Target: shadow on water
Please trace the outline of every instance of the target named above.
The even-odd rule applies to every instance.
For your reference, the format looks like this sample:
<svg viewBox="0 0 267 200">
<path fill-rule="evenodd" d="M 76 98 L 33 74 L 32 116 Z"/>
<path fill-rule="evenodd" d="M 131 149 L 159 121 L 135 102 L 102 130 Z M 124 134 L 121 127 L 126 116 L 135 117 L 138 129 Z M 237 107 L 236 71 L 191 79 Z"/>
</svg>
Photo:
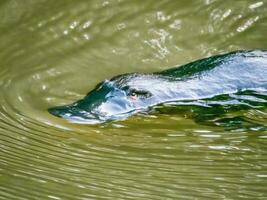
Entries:
<svg viewBox="0 0 267 200">
<path fill-rule="evenodd" d="M 197 123 L 204 125 L 213 126 L 217 126 L 225 128 L 225 130 L 240 130 L 244 131 L 255 130 L 253 131 L 259 130 L 260 131 L 267 130 L 266 121 L 266 117 L 267 95 L 265 91 L 260 92 L 250 91 L 243 91 L 235 94 L 225 95 L 220 95 L 212 98 L 194 101 L 173 102 L 169 103 L 163 104 L 152 109 L 152 112 L 162 114 L 174 114 L 183 115 L 193 119 Z M 255 110 L 255 109 L 263 115 L 257 117 L 261 118 L 265 118 L 265 120 L 261 120 L 259 121 L 248 118 L 247 113 L 251 110 Z"/>
</svg>

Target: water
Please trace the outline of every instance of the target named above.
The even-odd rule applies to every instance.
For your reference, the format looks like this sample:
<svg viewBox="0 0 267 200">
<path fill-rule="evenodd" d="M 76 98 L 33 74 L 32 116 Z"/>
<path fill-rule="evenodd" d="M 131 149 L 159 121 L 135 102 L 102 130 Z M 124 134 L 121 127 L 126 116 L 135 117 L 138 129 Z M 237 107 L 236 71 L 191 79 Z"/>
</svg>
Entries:
<svg viewBox="0 0 267 200">
<path fill-rule="evenodd" d="M 81 98 L 99 82 L 119 74 L 129 72 L 151 72 L 165 69 L 204 57 L 240 49 L 266 49 L 267 5 L 265 1 L 123 1 L 87 1 L 3 0 L 0 4 L 0 167 L 0 199 L 209 199 L 266 199 L 267 169 L 266 153 L 267 132 L 259 126 L 244 126 L 234 129 L 228 129 L 196 123 L 187 113 L 141 115 L 132 117 L 127 120 L 100 125 L 83 125 L 73 124 L 52 116 L 47 112 L 47 108 L 57 105 L 64 105 Z M 228 117 L 241 116 L 254 124 L 266 125 L 267 111 L 256 109 L 228 113 Z"/>
</svg>

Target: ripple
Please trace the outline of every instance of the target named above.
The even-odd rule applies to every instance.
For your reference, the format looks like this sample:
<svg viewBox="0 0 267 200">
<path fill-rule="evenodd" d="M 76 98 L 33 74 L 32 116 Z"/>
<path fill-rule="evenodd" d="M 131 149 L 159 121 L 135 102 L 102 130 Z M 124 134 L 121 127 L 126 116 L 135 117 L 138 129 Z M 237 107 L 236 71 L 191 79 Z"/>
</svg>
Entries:
<svg viewBox="0 0 267 200">
<path fill-rule="evenodd" d="M 252 10 L 262 6 L 263 4 L 263 2 L 261 1 L 254 3 L 250 5 L 249 6 L 250 10 L 251 8 Z"/>
<path fill-rule="evenodd" d="M 242 32 L 246 30 L 252 26 L 253 24 L 259 20 L 259 18 L 257 15 L 256 17 L 249 19 L 242 25 L 237 28 L 237 32 Z"/>
</svg>

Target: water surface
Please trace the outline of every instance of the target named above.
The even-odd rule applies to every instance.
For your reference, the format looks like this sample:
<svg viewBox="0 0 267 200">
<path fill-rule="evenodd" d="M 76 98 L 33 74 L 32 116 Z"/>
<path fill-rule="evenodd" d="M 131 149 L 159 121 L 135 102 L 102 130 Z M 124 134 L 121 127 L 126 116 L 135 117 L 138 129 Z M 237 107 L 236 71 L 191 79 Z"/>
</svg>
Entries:
<svg viewBox="0 0 267 200">
<path fill-rule="evenodd" d="M 257 108 L 229 113 L 228 117 L 241 116 L 247 123 L 233 129 L 196 123 L 187 113 L 159 113 L 135 116 L 123 121 L 99 125 L 84 125 L 72 124 L 48 114 L 47 108 L 58 105 L 64 105 L 81 98 L 99 82 L 119 74 L 129 72 L 152 72 L 162 70 L 208 56 L 240 49 L 267 49 L 267 5 L 265 1 L 208 1 L 129 1 L 119 0 L 115 1 L 32 0 L 3 0 L 0 4 L 0 175 L 0 199 L 209 199 L 266 199 L 267 171 L 267 132 L 263 127 L 267 121 L 267 111 Z"/>
</svg>

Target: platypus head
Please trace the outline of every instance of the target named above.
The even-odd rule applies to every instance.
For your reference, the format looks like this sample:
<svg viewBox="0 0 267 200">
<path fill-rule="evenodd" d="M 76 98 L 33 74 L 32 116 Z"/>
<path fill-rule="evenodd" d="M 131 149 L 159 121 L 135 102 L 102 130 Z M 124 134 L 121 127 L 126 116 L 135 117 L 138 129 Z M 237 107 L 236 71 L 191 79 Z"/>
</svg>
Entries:
<svg viewBox="0 0 267 200">
<path fill-rule="evenodd" d="M 97 85 L 95 89 L 91 91 L 82 99 L 69 105 L 50 108 L 48 110 L 51 114 L 68 120 L 72 122 L 79 123 L 93 124 L 100 123 L 108 121 L 117 120 L 127 118 L 128 116 L 147 108 L 153 101 L 153 94 L 144 87 L 133 87 L 133 81 L 137 78 L 135 74 L 129 74 L 127 75 L 122 75 L 109 80 L 104 81 Z"/>
</svg>

